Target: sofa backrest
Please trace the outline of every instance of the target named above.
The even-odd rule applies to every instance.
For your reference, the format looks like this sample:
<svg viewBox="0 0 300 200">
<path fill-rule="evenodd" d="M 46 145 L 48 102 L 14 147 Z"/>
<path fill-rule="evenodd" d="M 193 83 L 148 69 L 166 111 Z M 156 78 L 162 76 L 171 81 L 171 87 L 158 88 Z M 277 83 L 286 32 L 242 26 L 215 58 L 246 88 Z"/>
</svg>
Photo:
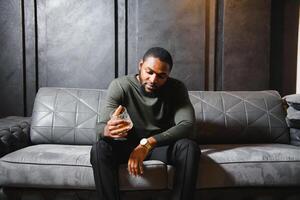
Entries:
<svg viewBox="0 0 300 200">
<path fill-rule="evenodd" d="M 194 137 L 198 140 L 199 143 L 209 144 L 236 143 L 289 143 L 289 131 L 285 120 L 286 112 L 283 106 L 283 101 L 277 91 L 203 91 L 189 91 L 191 101 L 195 109 L 196 117 L 196 129 Z"/>
<path fill-rule="evenodd" d="M 197 124 L 194 136 L 201 143 L 268 143 L 272 142 L 283 143 L 289 143 L 289 134 L 285 119 L 286 114 L 282 104 L 282 100 L 277 91 L 241 92 L 203 91 L 189 91 L 191 101 L 195 109 Z M 30 137 L 33 144 L 47 143 L 60 144 L 93 144 L 97 139 L 96 121 L 99 117 L 101 107 L 106 95 L 106 90 L 88 89 L 52 88 L 40 88 L 37 94 L 34 105 L 32 117 Z"/>
<path fill-rule="evenodd" d="M 45 143 L 62 144 L 93 144 L 97 139 L 96 122 L 99 116 L 99 112 L 101 108 L 101 104 L 104 99 L 106 92 L 105 90 L 87 89 L 54 88 L 40 88 L 36 96 L 33 110 L 30 137 L 33 144 Z"/>
</svg>

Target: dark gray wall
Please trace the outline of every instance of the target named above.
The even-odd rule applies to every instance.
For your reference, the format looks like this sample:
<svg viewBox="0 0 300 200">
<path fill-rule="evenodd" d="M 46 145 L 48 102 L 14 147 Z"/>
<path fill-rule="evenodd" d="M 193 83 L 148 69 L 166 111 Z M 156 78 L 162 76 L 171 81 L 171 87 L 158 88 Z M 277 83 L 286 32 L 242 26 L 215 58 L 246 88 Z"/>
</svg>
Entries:
<svg viewBox="0 0 300 200">
<path fill-rule="evenodd" d="M 129 0 L 128 25 L 129 26 L 128 33 L 128 53 L 129 73 L 137 73 L 137 61 L 142 57 L 144 52 L 150 47 L 155 46 L 161 46 L 169 50 L 174 59 L 174 67 L 171 75 L 185 82 L 189 89 L 194 90 L 204 89 L 204 81 L 205 37 L 205 15 L 206 9 L 205 5 L 206 1 L 202 0 L 185 1 L 179 0 L 165 1 L 167 0 L 142 0 Z"/>
<path fill-rule="evenodd" d="M 0 67 L 0 95 L 2 98 L 0 104 L 0 117 L 11 115 L 25 115 L 30 116 L 32 111 L 34 99 L 38 88 L 47 86 L 54 87 L 106 88 L 111 80 L 115 78 L 117 72 L 115 56 L 115 47 L 116 43 L 115 38 L 115 1 L 106 1 L 90 0 L 86 1 L 78 0 L 18 0 L 9 1 L 1 0 L 0 3 Z"/>
<path fill-rule="evenodd" d="M 299 12 L 300 0 L 272 0 L 271 34 L 271 42 L 270 53 L 271 55 L 270 66 L 273 66 L 270 69 L 270 88 L 278 90 L 282 95 L 294 94 L 296 91 L 297 59 L 298 51 L 298 36 L 299 16 Z"/>
<path fill-rule="evenodd" d="M 269 89 L 270 69 L 269 65 L 271 0 L 122 0 L 107 1 L 91 0 L 0 0 L 0 117 L 11 115 L 31 115 L 34 98 L 38 88 L 46 86 L 92 88 L 106 88 L 113 78 L 127 74 L 137 73 L 137 63 L 147 48 L 154 46 L 161 46 L 167 48 L 174 57 L 174 68 L 171 75 L 183 81 L 190 90 L 256 90 Z"/>
<path fill-rule="evenodd" d="M 106 88 L 115 75 L 115 53 L 114 48 L 115 44 L 114 23 L 114 2 L 110 1 L 88 0 L 89 1 L 71 0 L 61 0 L 57 1 L 49 0 L 39 1 L 37 3 L 37 23 L 38 27 L 37 31 L 38 37 L 38 82 L 40 87 L 49 86 L 95 88 Z"/>
<path fill-rule="evenodd" d="M 220 53 L 220 60 L 217 72 L 217 90 L 264 90 L 269 89 L 269 81 L 270 59 L 269 55 L 270 45 L 270 30 L 271 8 L 271 0 L 224 0 L 219 9 L 221 15 L 219 23 L 220 32 L 218 37 L 222 37 L 219 45 Z"/>
<path fill-rule="evenodd" d="M 23 79 L 24 81 L 23 72 L 23 62 L 22 19 L 22 15 L 21 11 L 22 6 L 19 0 L 12 0 L 8 1 L 2 0 L 0 2 L 0 116 L 15 115 L 24 115 L 24 88 Z"/>
</svg>

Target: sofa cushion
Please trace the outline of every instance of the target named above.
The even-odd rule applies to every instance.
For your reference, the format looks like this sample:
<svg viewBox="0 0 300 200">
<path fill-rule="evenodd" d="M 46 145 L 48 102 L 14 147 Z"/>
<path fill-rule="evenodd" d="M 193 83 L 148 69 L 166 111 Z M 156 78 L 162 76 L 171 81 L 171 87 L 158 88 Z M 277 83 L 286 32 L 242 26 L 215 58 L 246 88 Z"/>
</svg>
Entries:
<svg viewBox="0 0 300 200">
<path fill-rule="evenodd" d="M 245 187 L 280 186 L 278 187 L 287 186 L 291 187 L 294 186 L 300 187 L 300 148 L 296 146 L 283 144 L 245 144 L 241 145 L 235 144 L 226 144 L 222 145 L 202 145 L 200 146 L 202 154 L 200 160 L 198 173 L 197 186 L 198 189 L 241 187 Z M 169 178 L 169 187 L 172 188 L 174 169 L 172 166 L 168 166 Z"/>
<path fill-rule="evenodd" d="M 246 91 L 242 92 L 208 91 L 189 91 L 191 101 L 195 109 L 197 123 L 195 135 L 199 143 L 214 143 L 218 144 L 227 143 L 267 143 L 272 142 L 285 143 L 289 143 L 289 134 L 285 120 L 286 113 L 282 105 L 282 100 L 277 91 Z M 53 144 L 93 144 L 97 139 L 96 122 L 104 99 L 106 95 L 106 90 L 86 89 L 54 88 L 40 88 L 36 97 L 32 116 L 31 133 L 30 132 L 31 141 L 35 144 L 46 143 Z"/>
<path fill-rule="evenodd" d="M 30 136 L 33 144 L 49 143 L 50 144 L 93 144 L 97 139 L 96 123 L 101 107 L 101 103 L 106 93 L 105 90 L 87 89 L 56 88 L 55 88 L 40 88 L 36 96 L 32 116 L 31 131 Z"/>
<path fill-rule="evenodd" d="M 90 162 L 90 152 L 91 146 L 59 145 L 42 144 L 28 147 L 6 155 L 0 159 L 0 185 L 3 186 L 19 187 L 42 188 L 78 189 L 93 189 L 95 188 L 92 168 Z M 128 174 L 127 169 L 127 164 L 121 165 L 119 169 L 120 190 L 148 190 L 167 189 L 167 170 L 166 165 L 159 161 L 144 161 L 145 168 L 143 177 L 139 176 L 135 177 Z"/>
<path fill-rule="evenodd" d="M 249 144 L 241 145 L 226 144 L 222 145 L 200 145 L 202 154 L 200 160 L 197 183 L 197 188 L 207 189 L 211 188 L 261 186 L 300 186 L 300 148 L 295 146 L 282 144 Z M 90 150 L 91 146 L 55 145 L 49 145 L 43 144 L 25 148 L 9 154 L 0 159 L 0 185 L 4 186 L 40 188 L 81 189 L 95 189 L 92 169 L 89 160 Z M 130 176 L 127 171 L 127 164 L 120 165 L 119 174 L 120 189 L 124 191 L 137 190 L 162 190 L 168 188 L 172 188 L 174 172 L 174 167 L 165 164 L 159 161 L 144 161 L 145 169 L 144 176 Z"/>
<path fill-rule="evenodd" d="M 300 110 L 300 94 L 291 94 L 293 95 L 288 95 L 283 97 L 283 99 L 285 99 L 288 105 L 294 108 L 295 109 Z"/>
<path fill-rule="evenodd" d="M 212 187 L 221 186 L 225 187 L 238 186 L 253 186 L 257 187 L 262 186 L 300 186 L 300 148 L 292 145 L 278 144 L 253 144 L 249 145 L 221 145 L 203 146 L 204 149 L 203 154 L 203 159 L 208 159 L 205 163 L 199 170 L 207 172 L 198 178 L 198 186 L 206 183 L 206 187 Z M 209 177 L 205 174 L 210 174 Z"/>
<path fill-rule="evenodd" d="M 194 137 L 202 144 L 213 144 L 236 143 L 289 143 L 289 133 L 285 119 L 286 113 L 283 107 L 283 102 L 277 91 L 235 91 L 231 92 L 221 91 L 192 91 L 190 94 L 190 98 L 195 110 L 197 124 L 196 125 L 196 134 Z"/>
<path fill-rule="evenodd" d="M 287 112 L 286 120 L 288 127 L 293 128 L 300 128 L 300 111 L 295 109 L 296 108 L 291 107 L 288 107 Z"/>
<path fill-rule="evenodd" d="M 11 117 L 1 118 L 0 121 L 0 157 L 8 153 L 24 147 L 29 145 L 30 143 L 29 136 L 30 124 L 31 118 L 29 117 L 9 116 Z"/>
<path fill-rule="evenodd" d="M 300 129 L 294 128 L 290 128 L 290 136 L 291 144 L 293 145 L 300 146 Z"/>
</svg>

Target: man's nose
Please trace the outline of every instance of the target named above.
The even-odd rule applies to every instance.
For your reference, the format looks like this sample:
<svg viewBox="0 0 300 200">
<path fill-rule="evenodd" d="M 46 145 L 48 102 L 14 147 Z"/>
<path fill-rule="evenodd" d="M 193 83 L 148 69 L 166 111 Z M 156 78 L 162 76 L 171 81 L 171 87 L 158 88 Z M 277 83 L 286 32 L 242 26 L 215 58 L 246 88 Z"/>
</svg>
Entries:
<svg viewBox="0 0 300 200">
<path fill-rule="evenodd" d="M 156 83 L 157 79 L 157 75 L 156 74 L 152 74 L 150 77 L 150 82 L 152 83 Z"/>
</svg>

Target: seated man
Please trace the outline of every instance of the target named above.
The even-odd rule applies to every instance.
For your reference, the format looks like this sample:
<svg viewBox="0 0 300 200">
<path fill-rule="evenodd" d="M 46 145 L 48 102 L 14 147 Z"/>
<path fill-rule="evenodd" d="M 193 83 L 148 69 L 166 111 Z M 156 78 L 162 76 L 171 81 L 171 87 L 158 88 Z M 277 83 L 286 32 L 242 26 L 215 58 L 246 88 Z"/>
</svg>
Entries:
<svg viewBox="0 0 300 200">
<path fill-rule="evenodd" d="M 143 175 L 143 161 L 148 159 L 155 160 L 159 160 L 165 163 L 175 166 L 176 170 L 171 200 L 189 200 L 193 199 L 197 175 L 199 157 L 200 152 L 197 143 L 187 138 L 193 131 L 195 118 L 195 113 L 189 98 L 187 90 L 183 83 L 178 80 L 169 77 L 173 63 L 171 55 L 164 49 L 159 47 L 155 47 L 148 50 L 143 57 L 139 64 L 139 74 L 126 76 L 113 80 L 108 89 L 107 98 L 100 117 L 100 139 L 97 143 L 93 145 L 91 152 L 91 162 L 93 169 L 97 193 L 100 200 L 119 200 L 118 175 L 118 166 L 123 163 L 128 163 L 128 171 L 132 176 Z M 116 116 L 123 112 L 125 106 L 133 123 L 133 127 L 127 120 L 116 117 L 110 117 L 111 113 Z"/>
</svg>

